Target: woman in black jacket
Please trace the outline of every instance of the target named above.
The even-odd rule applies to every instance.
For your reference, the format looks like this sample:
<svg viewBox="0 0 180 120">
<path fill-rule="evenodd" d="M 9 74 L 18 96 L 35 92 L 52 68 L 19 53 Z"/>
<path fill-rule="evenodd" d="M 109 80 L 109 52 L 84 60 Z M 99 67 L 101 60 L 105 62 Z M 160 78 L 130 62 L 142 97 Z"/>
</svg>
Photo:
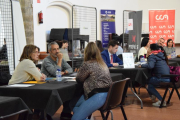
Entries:
<svg viewBox="0 0 180 120">
<path fill-rule="evenodd" d="M 158 99 L 159 100 L 151 105 L 159 107 L 161 103 L 162 98 L 161 96 L 155 88 L 156 85 L 157 87 L 160 83 L 161 82 L 170 82 L 170 79 L 169 78 L 163 79 L 165 78 L 161 78 L 161 75 L 166 74 L 170 74 L 170 70 L 168 66 L 168 60 L 166 54 L 164 50 L 161 46 L 159 46 L 156 44 L 151 44 L 150 47 L 150 55 L 149 55 L 147 64 L 143 64 L 140 66 L 138 67 L 149 68 L 147 69 L 152 69 L 152 76 L 149 80 L 148 85 L 147 91 L 148 89 L 149 94 L 153 95 L 158 98 Z M 166 106 L 166 102 L 165 103 L 164 101 L 163 106 Z"/>
</svg>

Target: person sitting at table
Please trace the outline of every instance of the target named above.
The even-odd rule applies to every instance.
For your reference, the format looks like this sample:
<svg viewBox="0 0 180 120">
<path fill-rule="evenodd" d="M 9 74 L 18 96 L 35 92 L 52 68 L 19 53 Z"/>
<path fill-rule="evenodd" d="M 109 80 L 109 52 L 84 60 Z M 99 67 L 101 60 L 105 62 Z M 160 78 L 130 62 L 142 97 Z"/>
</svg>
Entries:
<svg viewBox="0 0 180 120">
<path fill-rule="evenodd" d="M 104 61 L 108 67 L 118 66 L 123 64 L 122 60 L 119 58 L 118 57 L 116 54 L 116 53 L 118 49 L 118 42 L 114 40 L 110 40 L 112 41 L 109 41 L 108 48 L 108 50 L 103 50 L 105 51 L 101 52 L 101 55 Z"/>
<path fill-rule="evenodd" d="M 164 49 L 166 53 L 168 58 L 171 58 L 171 54 L 176 51 L 174 47 L 173 46 L 173 40 L 172 39 L 168 39 L 167 41 L 167 45 L 168 46 L 164 47 Z"/>
<path fill-rule="evenodd" d="M 45 81 L 46 77 L 45 75 L 40 73 L 40 70 L 35 66 L 37 65 L 35 65 L 38 60 L 39 56 L 39 48 L 37 46 L 33 45 L 26 45 L 23 50 L 23 52 L 21 56 L 19 61 L 20 61 L 19 63 L 15 69 L 15 70 L 8 84 L 12 84 L 24 82 L 28 80 L 36 79 L 34 80 L 38 81 Z"/>
<path fill-rule="evenodd" d="M 100 40 L 96 40 L 96 44 L 98 48 L 100 51 L 101 53 L 104 49 L 102 45 L 102 42 Z"/>
<path fill-rule="evenodd" d="M 82 95 L 78 101 L 73 109 L 73 113 L 74 113 L 71 120 L 82 120 L 86 119 L 91 114 L 98 109 L 103 106 L 106 100 L 108 90 L 112 82 L 108 68 L 104 62 L 96 45 L 94 42 L 90 42 L 85 49 L 84 54 L 84 62 L 81 66 L 78 72 L 77 71 L 76 81 L 83 84 L 84 91 L 84 95 Z"/>
<path fill-rule="evenodd" d="M 42 63 L 41 72 L 45 74 L 48 77 L 56 77 L 56 73 L 57 69 L 60 69 L 61 70 L 61 74 L 63 75 L 65 74 L 72 73 L 73 71 L 71 67 L 63 58 L 63 54 L 61 52 L 60 54 L 59 45 L 55 42 L 51 42 L 48 46 L 48 50 L 50 54 L 50 55 L 45 58 Z"/>
<path fill-rule="evenodd" d="M 152 69 L 152 76 L 149 80 L 148 82 L 148 86 L 147 89 L 150 95 L 152 95 L 156 96 L 152 98 L 158 97 L 158 101 L 152 104 L 154 106 L 159 107 L 161 103 L 162 98 L 161 96 L 155 88 L 156 85 L 157 87 L 160 83 L 161 82 L 170 82 L 170 79 L 168 78 L 164 79 L 166 78 L 161 78 L 161 75 L 166 74 L 170 74 L 170 70 L 168 66 L 168 60 L 166 54 L 166 53 L 163 48 L 164 47 L 159 46 L 156 44 L 151 44 L 150 47 L 150 51 L 151 49 L 150 55 L 149 55 L 147 64 L 143 64 L 138 67 L 146 68 L 151 69 Z M 164 101 L 163 106 L 166 106 L 166 102 L 165 103 Z M 154 98 L 153 101 L 155 100 Z"/>
<path fill-rule="evenodd" d="M 164 40 L 164 38 L 160 38 L 157 42 L 158 45 L 164 47 L 165 38 Z"/>
<path fill-rule="evenodd" d="M 60 46 L 60 51 L 63 55 L 63 59 L 67 61 L 71 60 L 69 58 L 68 49 L 67 51 L 68 47 L 68 41 L 67 40 L 63 40 L 59 42 L 58 41 L 59 48 Z"/>
<path fill-rule="evenodd" d="M 138 54 L 138 59 L 139 61 L 140 56 L 144 56 L 144 58 L 147 58 L 146 54 L 147 56 L 147 50 L 149 49 L 150 43 L 149 38 L 145 37 L 144 37 L 141 42 L 141 47 Z"/>
</svg>

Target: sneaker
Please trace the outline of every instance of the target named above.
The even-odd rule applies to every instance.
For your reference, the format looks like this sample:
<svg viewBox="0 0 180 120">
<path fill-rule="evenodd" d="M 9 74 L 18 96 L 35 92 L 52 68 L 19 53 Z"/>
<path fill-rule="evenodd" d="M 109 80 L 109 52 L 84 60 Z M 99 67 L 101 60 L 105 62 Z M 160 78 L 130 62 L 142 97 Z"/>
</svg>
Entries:
<svg viewBox="0 0 180 120">
<path fill-rule="evenodd" d="M 156 96 L 152 95 L 151 94 L 150 99 L 153 101 L 151 102 L 156 102 Z"/>
<path fill-rule="evenodd" d="M 158 101 L 152 104 L 153 106 L 158 107 L 159 107 L 161 103 L 162 102 L 158 100 Z M 162 106 L 165 107 L 166 105 L 166 103 L 165 100 Z"/>
</svg>

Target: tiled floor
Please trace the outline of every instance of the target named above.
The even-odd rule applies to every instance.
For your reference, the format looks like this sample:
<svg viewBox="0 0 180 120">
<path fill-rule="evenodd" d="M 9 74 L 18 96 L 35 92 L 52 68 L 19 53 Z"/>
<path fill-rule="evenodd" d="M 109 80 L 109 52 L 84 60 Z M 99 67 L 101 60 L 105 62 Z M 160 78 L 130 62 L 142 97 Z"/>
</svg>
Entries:
<svg viewBox="0 0 180 120">
<path fill-rule="evenodd" d="M 143 88 L 141 88 L 141 94 L 139 95 L 143 102 L 144 106 L 144 107 L 142 110 L 140 107 L 140 103 L 138 99 L 132 95 L 132 93 L 129 88 L 128 91 L 128 95 L 125 101 L 125 103 L 124 107 L 128 120 L 180 120 L 180 100 L 179 100 L 175 91 L 171 99 L 170 105 L 169 105 L 166 107 L 159 109 L 161 108 L 154 107 L 153 108 L 152 103 L 148 95 L 146 90 Z M 113 110 L 114 120 L 124 120 L 121 110 L 118 108 Z M 95 111 L 92 116 L 91 120 L 102 120 L 101 115 L 99 111 Z M 56 113 L 53 117 L 54 120 L 59 120 L 59 116 L 62 110 L 62 106 Z M 164 90 L 163 89 L 159 89 L 160 94 L 162 95 L 164 94 Z M 108 120 L 110 120 L 111 117 L 109 116 Z M 169 94 L 168 92 L 167 97 L 168 99 Z"/>
</svg>

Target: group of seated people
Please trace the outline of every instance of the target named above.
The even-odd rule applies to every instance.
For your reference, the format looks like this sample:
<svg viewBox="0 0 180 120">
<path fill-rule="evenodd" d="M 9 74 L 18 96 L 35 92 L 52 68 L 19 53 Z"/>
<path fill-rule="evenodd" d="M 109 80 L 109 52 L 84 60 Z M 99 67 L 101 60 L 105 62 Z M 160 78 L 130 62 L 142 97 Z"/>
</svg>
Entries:
<svg viewBox="0 0 180 120">
<path fill-rule="evenodd" d="M 111 40 L 108 45 L 108 49 L 100 51 L 96 44 L 98 43 L 91 42 L 87 45 L 84 51 L 84 61 L 77 73 L 76 79 L 77 83 L 83 83 L 84 94 L 81 96 L 73 109 L 73 116 L 71 116 L 71 110 L 67 110 L 65 105 L 62 114 L 61 112 L 61 117 L 66 116 L 64 117 L 69 117 L 73 120 L 84 120 L 91 114 L 96 110 L 100 108 L 105 102 L 107 95 L 108 89 L 112 82 L 109 71 L 108 67 L 112 67 L 122 65 L 123 62 L 116 54 L 119 45 L 117 41 Z M 26 45 L 20 58 L 20 62 L 15 69 L 11 79 L 9 80 L 9 84 L 19 83 L 34 79 L 38 81 L 45 81 L 46 77 L 56 77 L 56 69 L 61 69 L 61 73 L 62 75 L 74 72 L 73 70 L 63 57 L 66 52 L 64 49 L 67 49 L 67 44 L 65 45 L 60 49 L 58 44 L 55 42 L 53 42 L 48 45 L 48 50 L 50 54 L 43 60 L 41 70 L 36 67 L 36 65 L 39 56 L 40 50 L 37 46 L 33 45 Z M 153 68 L 153 77 L 151 77 L 148 85 L 148 89 L 149 94 L 157 97 L 160 100 L 152 105 L 156 106 L 160 105 L 162 98 L 156 90 L 154 86 L 158 85 L 160 81 L 165 81 L 169 82 L 169 79 L 163 79 L 159 78 L 159 75 L 164 74 L 169 74 L 169 69 L 167 65 L 167 57 L 163 48 L 156 44 L 151 44 L 149 49 L 152 51 L 149 54 L 148 60 L 147 64 L 144 64 L 138 67 L 145 67 L 151 69 Z M 148 41 L 148 45 L 142 44 L 145 49 L 150 45 Z M 92 91 L 97 88 L 101 90 L 95 93 Z M 63 50 L 63 53 L 59 52 Z"/>
<path fill-rule="evenodd" d="M 171 53 L 172 55 L 175 51 L 176 53 L 175 47 L 173 47 L 173 40 L 172 39 L 168 39 L 167 41 L 167 45 L 166 43 L 167 46 L 166 46 L 164 45 L 165 39 L 164 38 L 160 38 L 157 42 L 157 45 L 162 46 L 164 50 L 166 53 L 168 59 L 172 58 L 171 57 Z M 141 47 L 138 54 L 138 61 L 142 55 L 147 61 L 146 57 L 147 58 L 149 55 L 149 54 L 148 50 L 150 46 L 150 43 L 149 38 L 145 37 L 146 38 L 143 38 L 141 43 Z"/>
</svg>

